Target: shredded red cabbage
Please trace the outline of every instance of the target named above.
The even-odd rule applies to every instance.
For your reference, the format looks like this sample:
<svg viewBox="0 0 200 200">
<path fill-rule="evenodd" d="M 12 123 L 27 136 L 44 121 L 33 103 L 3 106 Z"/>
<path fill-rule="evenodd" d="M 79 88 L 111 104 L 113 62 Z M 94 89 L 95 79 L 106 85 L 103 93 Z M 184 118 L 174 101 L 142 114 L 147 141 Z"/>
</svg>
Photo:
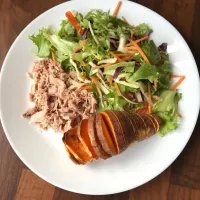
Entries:
<svg viewBox="0 0 200 200">
<path fill-rule="evenodd" d="M 82 37 L 81 36 L 82 40 L 83 40 L 87 39 L 87 35 L 89 31 L 89 28 L 85 28 L 83 32 Z"/>
<path fill-rule="evenodd" d="M 166 52 L 167 50 L 167 43 L 163 43 L 158 47 L 159 51 L 161 51 Z"/>
<path fill-rule="evenodd" d="M 117 79 L 117 78 L 121 72 L 123 68 L 124 67 L 117 67 L 113 76 L 113 79 Z"/>
</svg>

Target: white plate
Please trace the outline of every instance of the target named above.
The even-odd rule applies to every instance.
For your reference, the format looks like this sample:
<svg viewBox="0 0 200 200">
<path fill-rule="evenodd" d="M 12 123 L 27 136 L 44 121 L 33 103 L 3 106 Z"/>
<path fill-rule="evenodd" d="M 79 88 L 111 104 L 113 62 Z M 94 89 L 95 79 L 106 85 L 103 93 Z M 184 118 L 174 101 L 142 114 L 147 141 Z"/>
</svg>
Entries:
<svg viewBox="0 0 200 200">
<path fill-rule="evenodd" d="M 37 32 L 39 28 L 49 25 L 59 26 L 61 19 L 65 18 L 64 14 L 69 9 L 74 9 L 84 14 L 91 9 L 102 9 L 106 11 L 110 9 L 113 11 L 118 1 L 116 0 L 76 0 L 64 3 L 49 10 L 36 19 L 25 28 L 15 41 L 9 51 L 4 62 L 1 74 L 0 95 L 1 104 L 0 106 L 2 123 L 7 137 L 12 147 L 20 158 L 31 170 L 44 179 L 54 185 L 64 189 L 79 193 L 88 194 L 107 194 L 116 193 L 131 189 L 141 185 L 152 179 L 168 167 L 177 157 L 183 149 L 188 141 L 194 128 L 197 119 L 199 108 L 199 78 L 197 68 L 193 57 L 190 50 L 182 37 L 173 26 L 160 16 L 154 12 L 138 4 L 125 1 L 120 9 L 119 16 L 125 16 L 129 22 L 136 25 L 145 22 L 154 30 L 152 37 L 158 45 L 163 42 L 168 42 L 168 52 L 175 72 L 182 75 L 186 75 L 186 78 L 181 85 L 180 90 L 183 94 L 183 98 L 180 103 L 180 111 L 183 115 L 183 119 L 179 127 L 176 131 L 169 133 L 166 137 L 162 138 L 157 135 L 128 149 L 128 150 L 120 155 L 106 161 L 99 161 L 83 166 L 75 166 L 69 159 L 61 141 L 61 135 L 50 133 L 42 133 L 34 126 L 28 124 L 28 120 L 22 119 L 21 115 L 30 105 L 28 101 L 28 93 L 30 85 L 30 81 L 25 77 L 26 72 L 30 69 L 32 63 L 36 58 L 28 52 L 35 46 L 28 40 L 28 35 Z"/>
</svg>

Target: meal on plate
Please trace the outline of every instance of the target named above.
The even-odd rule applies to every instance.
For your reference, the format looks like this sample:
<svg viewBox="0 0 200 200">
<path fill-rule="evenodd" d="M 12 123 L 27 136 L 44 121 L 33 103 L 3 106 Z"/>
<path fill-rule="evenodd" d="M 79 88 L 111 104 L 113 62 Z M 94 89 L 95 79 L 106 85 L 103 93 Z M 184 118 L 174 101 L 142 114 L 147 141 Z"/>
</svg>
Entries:
<svg viewBox="0 0 200 200">
<path fill-rule="evenodd" d="M 134 26 L 123 17 L 118 18 L 117 15 L 122 2 L 119 2 L 113 14 L 99 10 L 91 10 L 85 16 L 75 11 L 66 11 L 66 19 L 62 21 L 59 29 L 54 30 L 50 27 L 46 27 L 40 30 L 38 34 L 29 37 L 37 47 L 38 51 L 33 54 L 42 59 L 40 59 L 34 62 L 31 71 L 27 74 L 33 81 L 29 96 L 29 100 L 34 103 L 34 107 L 27 110 L 22 116 L 29 117 L 31 122 L 46 130 L 51 128 L 57 132 L 64 133 L 63 141 L 70 157 L 76 164 L 83 164 L 99 158 L 106 159 L 122 152 L 133 143 L 143 140 L 157 133 L 162 136 L 166 135 L 169 131 L 176 129 L 178 125 L 178 121 L 181 115 L 178 111 L 178 103 L 182 95 L 177 90 L 177 88 L 185 78 L 185 76 L 172 74 L 172 69 L 167 52 L 167 44 L 163 43 L 157 47 L 152 39 L 150 39 L 151 29 L 147 24 L 141 24 Z M 172 77 L 178 80 L 175 84 L 171 84 Z"/>
</svg>

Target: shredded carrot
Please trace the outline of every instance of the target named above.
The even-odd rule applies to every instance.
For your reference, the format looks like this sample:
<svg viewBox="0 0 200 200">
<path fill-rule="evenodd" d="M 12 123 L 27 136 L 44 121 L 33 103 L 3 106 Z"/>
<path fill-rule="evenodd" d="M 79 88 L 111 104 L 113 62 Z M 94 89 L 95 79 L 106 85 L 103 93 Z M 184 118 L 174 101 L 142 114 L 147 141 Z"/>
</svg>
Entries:
<svg viewBox="0 0 200 200">
<path fill-rule="evenodd" d="M 116 82 L 115 81 L 114 86 L 117 92 L 118 96 L 122 96 L 121 92 Z"/>
<path fill-rule="evenodd" d="M 148 92 L 148 96 L 150 102 L 151 100 L 151 93 L 150 88 L 150 84 L 149 81 L 147 86 Z M 150 114 L 152 111 L 152 107 L 149 102 L 148 106 L 148 110 Z"/>
<path fill-rule="evenodd" d="M 157 90 L 157 80 L 154 80 L 154 88 L 156 92 Z"/>
<path fill-rule="evenodd" d="M 114 11 L 113 16 L 117 16 L 118 13 L 122 3 L 123 2 L 119 1 Z"/>
<path fill-rule="evenodd" d="M 122 20 L 127 23 L 127 21 L 124 16 L 122 16 Z"/>
<path fill-rule="evenodd" d="M 133 46 L 132 42 L 129 43 L 124 46 L 128 47 Z"/>
<path fill-rule="evenodd" d="M 118 58 L 116 59 L 120 62 L 123 62 L 122 59 L 115 55 L 117 54 L 114 54 L 114 53 L 110 51 L 110 53 L 114 58 Z"/>
<path fill-rule="evenodd" d="M 53 50 L 52 49 L 50 50 L 52 55 L 52 59 L 55 65 L 57 62 L 55 56 L 55 54 Z"/>
<path fill-rule="evenodd" d="M 128 47 L 126 47 L 124 48 L 128 51 L 136 52 L 137 50 L 131 47 L 132 48 Z"/>
<path fill-rule="evenodd" d="M 139 39 L 134 42 L 138 43 L 147 39 L 148 39 L 148 36 L 146 36 L 144 37 Z"/>
<path fill-rule="evenodd" d="M 85 45 L 87 41 L 88 40 L 83 40 L 81 45 L 75 48 L 74 51 L 75 52 L 77 52 L 82 49 Z"/>
<path fill-rule="evenodd" d="M 135 28 L 135 25 L 132 25 L 133 28 Z"/>
<path fill-rule="evenodd" d="M 81 66 L 85 67 L 89 65 L 88 64 L 84 62 L 82 62 Z"/>
<path fill-rule="evenodd" d="M 177 114 L 179 118 L 182 118 L 182 116 L 179 112 L 175 112 L 175 114 Z"/>
<path fill-rule="evenodd" d="M 131 92 L 127 92 L 127 96 L 131 97 L 132 99 L 134 97 L 132 93 Z"/>
<path fill-rule="evenodd" d="M 79 89 L 82 90 L 91 90 L 92 88 L 92 86 L 90 85 L 85 85 L 87 86 L 83 86 Z"/>
<path fill-rule="evenodd" d="M 110 76 L 109 81 L 110 86 L 111 85 L 113 81 L 113 76 Z"/>
<path fill-rule="evenodd" d="M 179 80 L 170 88 L 170 90 L 174 90 L 182 83 L 185 78 L 185 76 L 181 76 Z"/>
<path fill-rule="evenodd" d="M 129 56 L 129 57 L 124 58 L 121 60 L 126 61 L 134 59 L 133 58 L 133 56 Z"/>
<path fill-rule="evenodd" d="M 122 57 L 126 56 L 130 56 L 132 54 L 127 53 L 124 53 L 120 54 L 115 54 L 115 56 Z"/>
<path fill-rule="evenodd" d="M 98 66 L 96 66 L 92 68 L 93 70 L 98 69 L 99 69 L 111 66 L 112 65 L 114 64 L 111 63 L 107 63 L 109 64 L 105 64 Z"/>
<path fill-rule="evenodd" d="M 80 25 L 80 24 L 76 18 L 77 17 L 74 17 L 71 11 L 66 12 L 65 14 L 69 21 L 74 27 L 81 36 L 83 34 L 83 30 L 81 26 Z"/>
<path fill-rule="evenodd" d="M 133 40 L 132 42 L 135 47 L 144 59 L 146 62 L 146 63 L 150 63 L 147 57 L 143 51 L 135 41 Z"/>
<path fill-rule="evenodd" d="M 102 94 L 98 84 L 98 79 L 97 81 L 96 77 L 92 76 L 90 78 L 91 80 L 94 84 L 95 85 L 100 96 L 102 96 Z"/>
<path fill-rule="evenodd" d="M 173 74 L 169 77 L 172 78 L 180 78 L 184 76 L 180 75 L 175 75 Z"/>
</svg>

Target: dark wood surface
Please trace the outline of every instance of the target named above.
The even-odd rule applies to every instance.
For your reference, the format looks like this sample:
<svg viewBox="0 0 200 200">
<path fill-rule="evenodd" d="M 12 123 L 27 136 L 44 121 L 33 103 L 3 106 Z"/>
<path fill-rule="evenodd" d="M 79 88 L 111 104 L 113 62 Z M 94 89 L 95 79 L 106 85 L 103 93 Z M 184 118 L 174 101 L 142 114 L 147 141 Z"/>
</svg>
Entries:
<svg viewBox="0 0 200 200">
<path fill-rule="evenodd" d="M 40 200 L 83 200 L 101 199 L 110 200 L 200 200 L 200 122 L 198 122 L 191 138 L 185 149 L 172 165 L 160 175 L 148 183 L 135 189 L 119 194 L 104 196 L 93 196 L 76 194 L 56 188 L 38 177 L 23 164 L 16 155 L 10 146 L 4 134 L 2 127 L 0 125 L 0 200 L 10 200 L 14 199 L 21 200 L 29 199 Z M 164 17 L 176 27 L 184 37 L 189 45 L 196 59 L 197 65 L 200 65 L 200 40 L 199 36 L 200 30 L 200 0 L 136 0 L 136 2 L 145 6 L 155 11 Z M 14 40 L 26 25 L 30 23 L 35 17 L 52 7 L 66 1 L 64 0 L 0 0 L 0 66 L 1 66 L 8 50 Z"/>
</svg>

